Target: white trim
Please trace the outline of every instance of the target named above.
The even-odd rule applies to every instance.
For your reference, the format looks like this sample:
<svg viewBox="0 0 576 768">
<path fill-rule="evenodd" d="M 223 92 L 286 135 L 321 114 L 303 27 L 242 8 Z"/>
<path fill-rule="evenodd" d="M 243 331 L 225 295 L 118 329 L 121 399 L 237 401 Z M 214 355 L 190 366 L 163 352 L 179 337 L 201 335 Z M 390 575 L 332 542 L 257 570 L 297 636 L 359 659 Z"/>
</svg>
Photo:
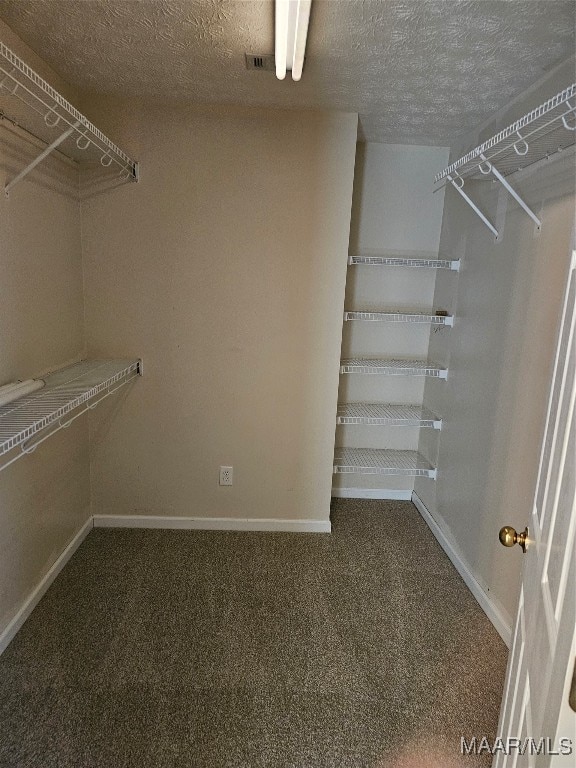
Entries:
<svg viewBox="0 0 576 768">
<path fill-rule="evenodd" d="M 409 490 L 383 489 L 349 488 L 333 488 L 331 494 L 333 498 L 348 498 L 369 499 L 392 500 L 411 500 L 413 491 Z"/>
<path fill-rule="evenodd" d="M 94 527 L 117 528 L 187 529 L 202 530 L 211 530 L 287 532 L 307 532 L 330 533 L 332 528 L 329 520 L 289 520 L 275 519 L 207 517 L 206 518 L 173 516 L 133 515 L 94 515 Z"/>
<path fill-rule="evenodd" d="M 0 655 L 4 651 L 25 622 L 53 582 L 86 537 L 93 527 L 93 519 L 91 515 L 41 580 L 28 596 L 14 617 L 0 635 Z"/>
<path fill-rule="evenodd" d="M 431 530 L 433 534 L 490 621 L 507 646 L 511 648 L 512 634 L 512 627 L 510 619 L 503 610 L 483 588 L 478 581 L 469 567 L 457 552 L 454 546 L 433 517 L 416 492 L 412 493 L 412 501 Z"/>
</svg>

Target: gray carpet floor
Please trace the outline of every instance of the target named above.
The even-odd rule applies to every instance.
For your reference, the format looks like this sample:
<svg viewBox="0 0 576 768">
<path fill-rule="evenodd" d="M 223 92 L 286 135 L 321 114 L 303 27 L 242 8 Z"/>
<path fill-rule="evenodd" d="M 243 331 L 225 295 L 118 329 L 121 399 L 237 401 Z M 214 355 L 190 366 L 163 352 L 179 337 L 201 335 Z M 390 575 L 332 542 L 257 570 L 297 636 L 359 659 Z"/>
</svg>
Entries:
<svg viewBox="0 0 576 768">
<path fill-rule="evenodd" d="M 460 758 L 460 736 L 495 737 L 507 655 L 505 647 L 410 502 L 340 500 L 333 503 L 333 534 L 303 534 L 94 529 L 68 564 L 0 660 L 0 767 L 11 768 L 428 768 L 490 765 L 489 756 Z M 404 535 L 408 528 L 413 541 L 407 549 Z"/>
</svg>

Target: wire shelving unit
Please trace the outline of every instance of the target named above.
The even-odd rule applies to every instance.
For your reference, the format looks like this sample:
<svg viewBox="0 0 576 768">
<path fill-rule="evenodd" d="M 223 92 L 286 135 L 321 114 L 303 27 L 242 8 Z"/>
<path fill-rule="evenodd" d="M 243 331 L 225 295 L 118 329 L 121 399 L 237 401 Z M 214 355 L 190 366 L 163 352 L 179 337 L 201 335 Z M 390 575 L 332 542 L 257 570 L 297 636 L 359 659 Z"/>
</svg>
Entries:
<svg viewBox="0 0 576 768">
<path fill-rule="evenodd" d="M 430 311 L 426 312 L 421 311 L 403 310 L 361 311 L 345 311 L 344 316 L 344 321 L 388 322 L 393 323 L 428 324 L 438 326 L 453 326 L 453 317 L 446 313 Z"/>
<path fill-rule="evenodd" d="M 356 425 L 376 428 L 372 435 L 382 448 L 349 447 L 335 448 L 333 471 L 335 475 L 354 475 L 401 476 L 410 484 L 410 478 L 421 477 L 436 479 L 437 469 L 415 449 L 415 433 L 408 431 L 396 435 L 402 450 L 384 447 L 391 436 L 385 429 L 379 437 L 377 428 L 400 427 L 418 429 L 434 429 L 438 435 L 442 427 L 442 419 L 419 404 L 374 402 L 370 400 L 362 402 L 343 402 L 337 405 L 336 420 L 340 442 L 353 442 L 364 433 L 347 427 Z M 454 315 L 441 309 L 404 304 L 397 307 L 391 294 L 387 299 L 381 296 L 382 305 L 378 305 L 378 297 L 371 306 L 365 303 L 358 308 L 346 308 L 343 317 L 344 322 L 399 324 L 406 324 L 418 327 L 431 326 L 436 330 L 454 326 Z M 374 248 L 348 254 L 349 269 L 365 267 L 460 271 L 460 259 L 440 258 L 435 250 L 407 250 L 386 248 L 384 242 Z M 412 377 L 429 377 L 441 380 L 449 378 L 447 369 L 428 360 L 368 357 L 355 357 L 353 340 L 348 357 L 340 360 L 340 374 L 352 374 Z M 392 396 L 382 391 L 383 382 L 374 383 L 375 388 L 367 387 L 368 397 L 377 400 Z M 361 497 L 364 490 L 357 485 L 358 480 L 351 482 L 352 488 L 342 489 L 340 480 L 336 479 L 334 485 L 336 496 L 343 490 L 353 496 L 355 487 Z M 367 270 L 356 274 L 361 284 L 377 276 L 374 271 Z M 379 488 L 382 498 L 395 497 L 391 489 Z M 341 396 L 346 399 L 346 387 Z M 360 336 L 366 331 L 358 329 Z M 384 272 L 379 276 L 384 281 Z M 404 351 L 410 355 L 409 347 Z"/>
<path fill-rule="evenodd" d="M 416 376 L 423 376 L 447 379 L 448 371 L 444 368 L 428 361 L 418 360 L 394 359 L 364 358 L 355 359 L 341 359 L 340 374 L 368 374 Z"/>
<path fill-rule="evenodd" d="M 392 426 L 441 429 L 442 420 L 437 416 L 422 406 L 416 405 L 357 402 L 338 404 L 336 421 L 338 425 L 357 425 Z"/>
<path fill-rule="evenodd" d="M 44 441 L 61 429 L 66 428 L 77 418 L 89 410 L 93 409 L 104 399 L 143 373 L 141 360 L 96 360 L 77 363 L 46 376 L 44 388 L 0 407 L 0 457 L 19 447 L 20 452 L 0 466 L 0 471 L 25 455 L 31 453 Z"/>
<path fill-rule="evenodd" d="M 333 470 L 334 474 L 362 474 L 393 475 L 409 477 L 425 477 L 436 479 L 437 470 L 417 451 L 403 450 L 354 448 L 336 448 L 334 457 Z"/>
<path fill-rule="evenodd" d="M 540 229 L 541 221 L 509 183 L 507 176 L 558 154 L 576 143 L 576 82 L 569 86 L 462 157 L 435 176 L 435 183 L 450 183 L 472 208 L 494 235 L 498 238 L 498 231 L 464 190 L 465 180 L 496 180 L 501 184 Z"/>
<path fill-rule="evenodd" d="M 460 265 L 460 260 L 453 260 L 429 258 L 423 258 L 399 256 L 373 255 L 353 255 L 349 257 L 349 265 L 356 265 L 379 266 L 417 268 L 444 269 L 448 269 L 454 271 L 459 271 Z"/>
<path fill-rule="evenodd" d="M 99 165 L 115 172 L 122 180 L 137 181 L 139 173 L 137 162 L 132 159 L 20 58 L 0 41 L 0 121 L 7 121 L 21 128 L 47 146 L 26 168 L 5 185 L 6 194 L 47 156 L 56 150 L 69 159 L 83 165 Z"/>
</svg>

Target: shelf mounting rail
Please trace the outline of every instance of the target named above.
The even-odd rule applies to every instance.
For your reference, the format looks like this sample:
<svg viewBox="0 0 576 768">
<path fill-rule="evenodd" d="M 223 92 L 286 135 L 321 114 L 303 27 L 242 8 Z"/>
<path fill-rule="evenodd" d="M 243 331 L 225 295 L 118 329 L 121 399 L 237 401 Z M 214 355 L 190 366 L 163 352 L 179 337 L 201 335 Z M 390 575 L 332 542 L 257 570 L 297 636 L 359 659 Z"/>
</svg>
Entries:
<svg viewBox="0 0 576 768">
<path fill-rule="evenodd" d="M 456 190 L 497 238 L 499 233 L 494 225 L 464 190 L 465 178 L 478 179 L 492 177 L 502 185 L 540 229 L 541 221 L 507 180 L 506 176 L 564 150 L 576 142 L 576 125 L 574 121 L 576 114 L 576 83 L 574 83 L 477 147 L 436 175 L 435 184 L 444 180 Z"/>
<path fill-rule="evenodd" d="M 120 177 L 125 180 L 137 181 L 139 177 L 138 163 L 129 157 L 69 102 L 0 40 L 0 93 L 3 97 L 3 101 L 16 99 L 38 114 L 42 119 L 35 118 L 37 124 L 41 126 L 44 134 L 49 136 L 51 130 L 59 126 L 66 126 L 65 130 L 56 138 L 51 141 L 42 137 L 47 146 L 33 161 L 5 186 L 5 194 L 20 181 L 53 151 L 71 137 L 75 136 L 76 141 L 71 143 L 72 151 L 63 153 L 76 160 L 87 155 L 105 168 L 112 167 L 116 168 Z M 11 120 L 26 130 L 25 120 Z M 37 132 L 32 130 L 32 134 L 38 136 Z"/>
</svg>

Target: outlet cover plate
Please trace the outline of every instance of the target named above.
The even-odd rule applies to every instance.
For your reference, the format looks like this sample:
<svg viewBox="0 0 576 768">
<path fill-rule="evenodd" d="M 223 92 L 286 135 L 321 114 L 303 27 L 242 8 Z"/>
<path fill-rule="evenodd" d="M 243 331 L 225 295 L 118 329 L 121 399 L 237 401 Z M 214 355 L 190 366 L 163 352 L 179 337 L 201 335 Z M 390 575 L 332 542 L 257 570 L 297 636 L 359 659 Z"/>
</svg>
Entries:
<svg viewBox="0 0 576 768">
<path fill-rule="evenodd" d="M 220 466 L 219 479 L 219 486 L 233 486 L 233 466 Z"/>
</svg>

